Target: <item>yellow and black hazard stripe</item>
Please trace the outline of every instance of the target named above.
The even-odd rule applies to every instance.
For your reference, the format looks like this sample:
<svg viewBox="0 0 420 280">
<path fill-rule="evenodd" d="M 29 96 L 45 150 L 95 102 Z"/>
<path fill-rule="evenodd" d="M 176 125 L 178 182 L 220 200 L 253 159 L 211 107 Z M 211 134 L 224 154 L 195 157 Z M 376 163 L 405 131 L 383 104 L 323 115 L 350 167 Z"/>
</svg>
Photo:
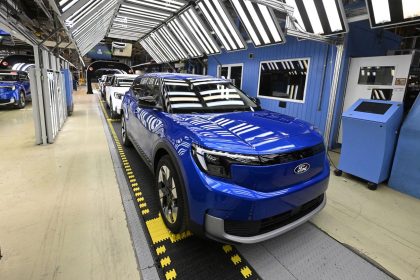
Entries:
<svg viewBox="0 0 420 280">
<path fill-rule="evenodd" d="M 181 279 L 259 279 L 258 275 L 240 254 L 235 247 L 196 237 L 189 231 L 179 234 L 173 234 L 166 227 L 159 211 L 159 204 L 153 189 L 153 176 L 134 149 L 123 147 L 121 143 L 121 125 L 119 120 L 111 119 L 107 110 L 104 105 L 104 101 L 100 100 L 100 106 L 105 117 L 116 148 L 118 152 L 123 169 L 139 214 L 145 224 L 149 235 L 148 239 L 154 255 L 156 266 L 160 268 L 158 271 L 162 279 L 170 280 Z"/>
</svg>

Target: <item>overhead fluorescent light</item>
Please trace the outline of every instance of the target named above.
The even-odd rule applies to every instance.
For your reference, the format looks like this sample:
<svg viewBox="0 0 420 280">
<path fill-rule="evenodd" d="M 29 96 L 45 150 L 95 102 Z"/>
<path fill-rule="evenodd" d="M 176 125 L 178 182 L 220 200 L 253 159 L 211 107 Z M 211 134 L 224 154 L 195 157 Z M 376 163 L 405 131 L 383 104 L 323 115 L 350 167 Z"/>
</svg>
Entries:
<svg viewBox="0 0 420 280">
<path fill-rule="evenodd" d="M 165 40 L 169 46 L 171 46 L 177 55 L 179 59 L 187 59 L 188 55 L 184 48 L 181 45 L 178 40 L 174 36 L 167 26 L 163 25 L 165 26 L 163 26 L 157 30 Z"/>
<path fill-rule="evenodd" d="M 249 35 L 255 46 L 261 46 L 282 43 L 284 42 L 284 37 L 281 30 L 280 26 L 278 24 L 272 9 L 267 7 L 267 6 L 255 3 L 248 0 L 230 0 L 242 23 L 245 29 Z"/>
<path fill-rule="evenodd" d="M 344 13 L 341 0 L 285 0 L 287 5 L 291 6 L 294 10 L 292 15 L 294 22 L 295 30 L 298 31 L 316 34 L 326 36 L 348 32 L 347 20 Z M 287 28 L 292 28 L 289 24 Z"/>
<path fill-rule="evenodd" d="M 220 53 L 220 49 L 216 42 L 212 37 L 210 31 L 206 28 L 196 12 L 194 7 L 190 7 L 187 11 L 183 12 L 179 17 L 183 22 L 195 39 L 199 44 L 202 50 L 208 55 L 217 54 L 215 53 Z"/>
<path fill-rule="evenodd" d="M 198 8 L 202 11 L 204 16 L 227 51 L 246 49 L 246 44 L 235 25 L 234 24 L 232 19 L 228 13 L 225 6 L 218 0 L 202 0 L 198 2 Z"/>
<path fill-rule="evenodd" d="M 367 9 L 369 13 L 370 21 L 372 28 L 380 27 L 393 26 L 409 23 L 416 22 L 420 22 L 420 1 L 416 0 L 366 0 Z"/>
<path fill-rule="evenodd" d="M 187 51 L 189 56 L 194 58 L 195 57 L 199 57 L 203 55 L 203 53 L 196 43 L 189 34 L 184 26 L 178 18 L 175 18 L 170 21 L 167 24 L 170 29 L 175 35 L 179 40 L 179 41 L 186 50 Z"/>
</svg>

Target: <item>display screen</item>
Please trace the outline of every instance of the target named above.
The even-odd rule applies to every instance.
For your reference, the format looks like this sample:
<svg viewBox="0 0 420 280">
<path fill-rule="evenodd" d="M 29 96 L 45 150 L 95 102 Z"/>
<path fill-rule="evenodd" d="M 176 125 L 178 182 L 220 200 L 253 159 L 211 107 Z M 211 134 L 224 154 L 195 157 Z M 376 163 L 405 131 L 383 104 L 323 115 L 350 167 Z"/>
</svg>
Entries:
<svg viewBox="0 0 420 280">
<path fill-rule="evenodd" d="M 366 67 L 361 67 L 359 73 L 359 75 L 358 84 L 363 85 L 392 85 L 393 83 L 394 76 L 395 72 L 395 67 L 393 66 L 370 66 Z"/>
<path fill-rule="evenodd" d="M 392 104 L 381 103 L 369 102 L 363 102 L 358 106 L 356 107 L 355 111 L 360 112 L 370 113 L 375 114 L 384 115 L 389 109 L 392 105 Z"/>
<path fill-rule="evenodd" d="M 369 13 L 371 25 L 373 28 L 408 23 L 406 22 L 420 21 L 420 1 L 416 0 L 366 0 L 367 6 Z"/>
</svg>

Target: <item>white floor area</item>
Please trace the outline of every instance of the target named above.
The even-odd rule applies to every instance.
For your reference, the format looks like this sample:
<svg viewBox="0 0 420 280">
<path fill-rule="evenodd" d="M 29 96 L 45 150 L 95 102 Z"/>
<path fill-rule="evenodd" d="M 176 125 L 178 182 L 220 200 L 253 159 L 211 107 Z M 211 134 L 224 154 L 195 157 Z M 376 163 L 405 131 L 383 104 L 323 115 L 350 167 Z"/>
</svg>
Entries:
<svg viewBox="0 0 420 280">
<path fill-rule="evenodd" d="M 75 113 L 67 120 L 54 145 L 36 146 L 34 142 L 34 127 L 30 105 L 24 110 L 0 109 L 0 244 L 2 257 L 0 261 L 0 279 L 140 279 L 116 179 L 96 101 L 96 95 L 86 95 L 85 90 L 75 94 Z"/>
<path fill-rule="evenodd" d="M 327 205 L 323 211 L 313 219 L 314 224 L 342 243 L 347 244 L 368 257 L 401 279 L 413 280 L 420 279 L 420 200 L 398 192 L 382 184 L 376 191 L 367 190 L 366 184 L 350 176 L 336 177 L 332 172 L 327 193 L 328 201 Z M 339 153 L 330 153 L 334 162 L 338 162 Z"/>
</svg>

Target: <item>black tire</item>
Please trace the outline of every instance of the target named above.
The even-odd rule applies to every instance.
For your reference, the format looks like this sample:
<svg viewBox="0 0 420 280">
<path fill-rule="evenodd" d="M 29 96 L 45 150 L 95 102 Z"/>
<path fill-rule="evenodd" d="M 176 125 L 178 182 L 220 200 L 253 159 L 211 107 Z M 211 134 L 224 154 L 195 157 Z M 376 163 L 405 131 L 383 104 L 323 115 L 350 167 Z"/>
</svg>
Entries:
<svg viewBox="0 0 420 280">
<path fill-rule="evenodd" d="M 113 110 L 112 99 L 110 101 L 110 108 L 109 106 L 110 110 L 110 118 L 112 119 L 116 119 L 120 116 Z"/>
<path fill-rule="evenodd" d="M 121 133 L 123 145 L 127 147 L 131 147 L 132 145 L 132 143 L 129 138 L 127 132 L 126 122 L 124 116 L 122 116 L 121 121 Z"/>
<path fill-rule="evenodd" d="M 26 97 L 24 92 L 22 91 L 20 91 L 19 96 L 19 100 L 17 100 L 16 108 L 21 109 L 25 108 L 26 104 Z"/>
<path fill-rule="evenodd" d="M 184 187 L 181 182 L 179 175 L 169 156 L 165 155 L 160 159 L 155 172 L 155 186 L 158 197 L 161 215 L 165 224 L 171 232 L 176 234 L 186 231 L 188 219 L 187 210 L 184 197 Z M 167 173 L 165 178 L 163 173 Z"/>
</svg>

